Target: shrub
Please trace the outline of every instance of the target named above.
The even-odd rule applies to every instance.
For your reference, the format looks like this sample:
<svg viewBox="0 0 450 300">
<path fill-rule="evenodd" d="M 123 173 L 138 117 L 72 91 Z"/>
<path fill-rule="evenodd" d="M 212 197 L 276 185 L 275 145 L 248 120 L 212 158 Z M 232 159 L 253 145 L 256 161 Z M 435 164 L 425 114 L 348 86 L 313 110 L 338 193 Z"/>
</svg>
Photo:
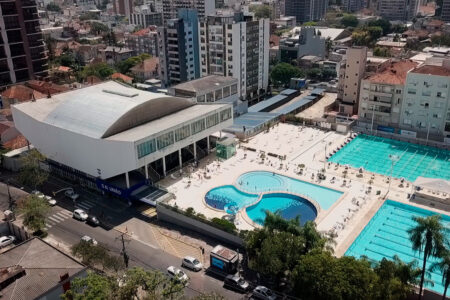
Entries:
<svg viewBox="0 0 450 300">
<path fill-rule="evenodd" d="M 234 224 L 227 220 L 216 218 L 214 218 L 210 221 L 214 224 L 217 225 L 218 228 L 230 233 L 235 233 L 236 231 L 236 227 Z"/>
</svg>

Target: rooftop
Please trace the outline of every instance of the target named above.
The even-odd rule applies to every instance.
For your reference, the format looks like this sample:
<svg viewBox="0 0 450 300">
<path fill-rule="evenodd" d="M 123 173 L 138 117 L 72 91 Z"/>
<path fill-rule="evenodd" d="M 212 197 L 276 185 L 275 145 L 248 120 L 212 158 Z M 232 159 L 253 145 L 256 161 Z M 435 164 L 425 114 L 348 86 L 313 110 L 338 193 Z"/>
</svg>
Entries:
<svg viewBox="0 0 450 300">
<path fill-rule="evenodd" d="M 406 79 L 407 73 L 418 65 L 417 63 L 410 60 L 402 60 L 404 61 L 394 62 L 388 67 L 381 72 L 380 72 L 368 77 L 367 80 L 368 80 L 374 83 L 380 83 L 396 85 L 401 85 L 405 83 Z"/>
<path fill-rule="evenodd" d="M 156 71 L 158 67 L 159 63 L 159 58 L 155 57 L 150 58 L 144 60 L 144 61 L 138 64 L 130 69 L 133 72 L 149 72 Z"/>
<path fill-rule="evenodd" d="M 204 77 L 190 81 L 179 84 L 172 87 L 173 89 L 189 91 L 194 92 L 203 92 L 207 90 L 213 90 L 217 87 L 222 86 L 227 86 L 237 82 L 237 79 L 232 77 L 228 77 L 216 75 L 210 75 L 205 77 Z"/>
<path fill-rule="evenodd" d="M 113 79 L 120 79 L 126 82 L 134 80 L 133 79 L 133 78 L 128 76 L 121 73 L 115 72 L 117 73 L 112 74 L 111 77 Z"/>
<path fill-rule="evenodd" d="M 155 28 L 151 27 L 147 27 L 149 28 L 145 28 L 137 31 L 131 34 L 131 35 L 136 36 L 145 36 L 149 34 L 151 32 L 156 32 L 156 26 Z"/>
<path fill-rule="evenodd" d="M 10 267 L 14 267 L 25 270 L 25 274 L 11 283 L 2 290 L 2 298 L 7 299 L 22 300 L 34 299 L 45 293 L 54 287 L 60 284 L 60 276 L 67 273 L 71 277 L 87 268 L 67 255 L 38 238 L 33 238 L 14 247 L 0 255 L 0 269 L 3 271 L 11 271 Z"/>
<path fill-rule="evenodd" d="M 439 76 L 450 76 L 450 69 L 447 68 L 442 66 L 430 65 L 423 65 L 411 71 L 413 73 L 423 74 Z"/>
<path fill-rule="evenodd" d="M 4 91 L 1 94 L 2 97 L 11 99 L 15 99 L 20 102 L 22 102 L 29 101 L 33 99 L 37 99 L 46 97 L 46 95 L 26 86 L 19 84 L 20 85 L 15 85 L 8 88 Z"/>
<path fill-rule="evenodd" d="M 379 41 L 375 44 L 379 46 L 390 47 L 395 47 L 402 48 L 406 46 L 406 43 L 404 42 L 385 41 L 384 41 Z"/>
</svg>

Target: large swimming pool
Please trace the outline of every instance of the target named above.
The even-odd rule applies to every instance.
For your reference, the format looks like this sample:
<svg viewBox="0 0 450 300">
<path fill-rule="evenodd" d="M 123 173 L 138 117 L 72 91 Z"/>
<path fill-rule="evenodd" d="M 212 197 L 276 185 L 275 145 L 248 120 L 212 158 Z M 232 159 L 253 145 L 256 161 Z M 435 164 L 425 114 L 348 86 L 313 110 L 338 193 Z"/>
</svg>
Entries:
<svg viewBox="0 0 450 300">
<path fill-rule="evenodd" d="M 210 190 L 205 196 L 205 202 L 210 206 L 217 209 L 223 210 L 229 213 L 234 213 L 246 207 L 246 212 L 250 219 L 259 224 L 263 224 L 265 217 L 265 211 L 278 212 L 286 219 L 293 219 L 299 214 L 301 225 L 307 221 L 314 220 L 317 216 L 317 210 L 313 204 L 305 198 L 313 200 L 323 209 L 328 209 L 342 196 L 342 192 L 330 189 L 285 176 L 270 172 L 262 171 L 255 171 L 241 175 L 237 181 L 236 186 L 232 185 L 220 186 Z"/>
<path fill-rule="evenodd" d="M 362 167 L 369 171 L 390 176 L 392 164 L 389 155 L 395 155 L 398 159 L 394 166 L 392 174 L 397 178 L 404 178 L 410 181 L 414 181 L 419 176 L 434 178 L 440 178 L 450 180 L 450 151 L 427 146 L 408 143 L 380 137 L 365 135 L 359 135 L 331 157 L 328 161 L 343 165 L 347 164 L 353 167 L 358 168 Z"/>
<path fill-rule="evenodd" d="M 344 255 L 359 257 L 365 256 L 372 260 L 379 261 L 384 257 L 391 259 L 396 255 L 405 262 L 409 262 L 415 259 L 418 260 L 418 266 L 423 266 L 421 264 L 423 257 L 420 253 L 412 250 L 411 245 L 407 231 L 417 223 L 412 220 L 413 215 L 423 217 L 435 214 L 434 212 L 390 200 L 387 200 L 374 216 L 348 249 Z M 427 286 L 428 289 L 441 293 L 443 292 L 444 288 L 442 284 L 442 275 L 438 270 L 431 274 L 431 279 L 434 283 L 434 287 Z M 450 238 L 450 216 L 443 215 L 443 219 L 444 227 L 447 228 L 446 233 L 447 238 Z M 427 265 L 429 266 L 437 260 L 434 258 L 429 258 Z"/>
</svg>

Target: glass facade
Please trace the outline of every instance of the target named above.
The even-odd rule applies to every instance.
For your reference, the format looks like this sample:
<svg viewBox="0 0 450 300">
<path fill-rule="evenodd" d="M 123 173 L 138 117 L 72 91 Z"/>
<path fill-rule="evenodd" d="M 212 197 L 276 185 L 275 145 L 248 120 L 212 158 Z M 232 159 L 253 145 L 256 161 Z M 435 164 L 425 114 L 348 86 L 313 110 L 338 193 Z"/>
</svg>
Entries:
<svg viewBox="0 0 450 300">
<path fill-rule="evenodd" d="M 230 119 L 232 115 L 231 108 L 228 108 L 220 112 L 220 122 L 226 121 L 226 120 Z"/>
<path fill-rule="evenodd" d="M 140 144 L 137 147 L 138 158 L 141 158 L 156 151 L 156 147 L 155 140 L 153 139 L 148 141 L 147 141 Z"/>
<path fill-rule="evenodd" d="M 219 118 L 217 113 L 214 113 L 216 114 L 211 115 L 206 118 L 206 127 L 209 128 L 218 124 L 219 122 Z"/>
<path fill-rule="evenodd" d="M 204 119 L 201 119 L 191 124 L 192 134 L 195 134 L 200 132 L 204 130 L 205 128 L 205 124 Z"/>
<path fill-rule="evenodd" d="M 162 149 L 174 143 L 174 135 L 172 130 L 171 132 L 170 132 L 163 134 L 157 138 L 157 140 L 158 150 Z"/>
<path fill-rule="evenodd" d="M 175 141 L 177 142 L 186 138 L 190 136 L 190 127 L 191 126 L 187 125 L 185 126 L 184 126 L 175 130 Z"/>
</svg>

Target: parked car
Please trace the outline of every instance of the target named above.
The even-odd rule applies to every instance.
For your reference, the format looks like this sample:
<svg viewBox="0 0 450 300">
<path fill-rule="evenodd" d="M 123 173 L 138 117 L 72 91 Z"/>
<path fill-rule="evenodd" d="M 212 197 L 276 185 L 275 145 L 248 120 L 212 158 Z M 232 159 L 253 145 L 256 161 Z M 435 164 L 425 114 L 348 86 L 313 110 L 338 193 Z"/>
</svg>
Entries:
<svg viewBox="0 0 450 300">
<path fill-rule="evenodd" d="M 64 194 L 65 194 L 65 196 L 73 200 L 74 201 L 78 199 L 79 197 L 80 196 L 76 193 L 75 193 L 73 189 L 68 189 L 70 190 L 66 190 Z"/>
<path fill-rule="evenodd" d="M 183 258 L 182 263 L 182 267 L 184 267 L 195 271 L 199 271 L 202 270 L 203 266 L 201 262 L 197 259 L 193 257 L 189 256 L 187 256 Z"/>
<path fill-rule="evenodd" d="M 224 281 L 224 287 L 229 288 L 235 290 L 239 292 L 247 292 L 250 288 L 250 286 L 248 282 L 246 281 L 241 277 L 236 275 L 227 275 Z"/>
<path fill-rule="evenodd" d="M 81 221 L 86 221 L 88 217 L 88 215 L 84 210 L 80 209 L 75 209 L 73 212 L 73 218 L 74 218 Z"/>
<path fill-rule="evenodd" d="M 258 286 L 253 290 L 252 295 L 253 297 L 258 299 L 267 300 L 273 300 L 277 299 L 277 297 L 274 293 L 273 291 L 264 286 Z"/>
<path fill-rule="evenodd" d="M 170 278 L 181 283 L 186 284 L 188 283 L 189 277 L 181 270 L 173 266 L 169 266 L 167 269 L 168 274 Z"/>
<path fill-rule="evenodd" d="M 1 236 L 0 239 L 0 247 L 4 247 L 9 245 L 13 243 L 15 241 L 15 237 L 13 236 Z"/>
<path fill-rule="evenodd" d="M 50 206 L 55 206 L 57 202 L 56 202 L 55 198 L 54 200 L 51 196 L 44 195 L 42 192 L 35 190 L 33 190 L 32 193 L 33 194 L 40 198 L 46 200 Z"/>
<path fill-rule="evenodd" d="M 96 216 L 92 215 L 89 215 L 86 221 L 86 224 L 88 224 L 95 227 L 95 226 L 99 226 L 100 225 L 100 221 L 98 220 Z"/>
<path fill-rule="evenodd" d="M 81 240 L 82 241 L 93 244 L 94 246 L 98 245 L 98 243 L 95 239 L 90 237 L 90 236 L 85 235 L 85 236 L 82 237 Z"/>
</svg>

